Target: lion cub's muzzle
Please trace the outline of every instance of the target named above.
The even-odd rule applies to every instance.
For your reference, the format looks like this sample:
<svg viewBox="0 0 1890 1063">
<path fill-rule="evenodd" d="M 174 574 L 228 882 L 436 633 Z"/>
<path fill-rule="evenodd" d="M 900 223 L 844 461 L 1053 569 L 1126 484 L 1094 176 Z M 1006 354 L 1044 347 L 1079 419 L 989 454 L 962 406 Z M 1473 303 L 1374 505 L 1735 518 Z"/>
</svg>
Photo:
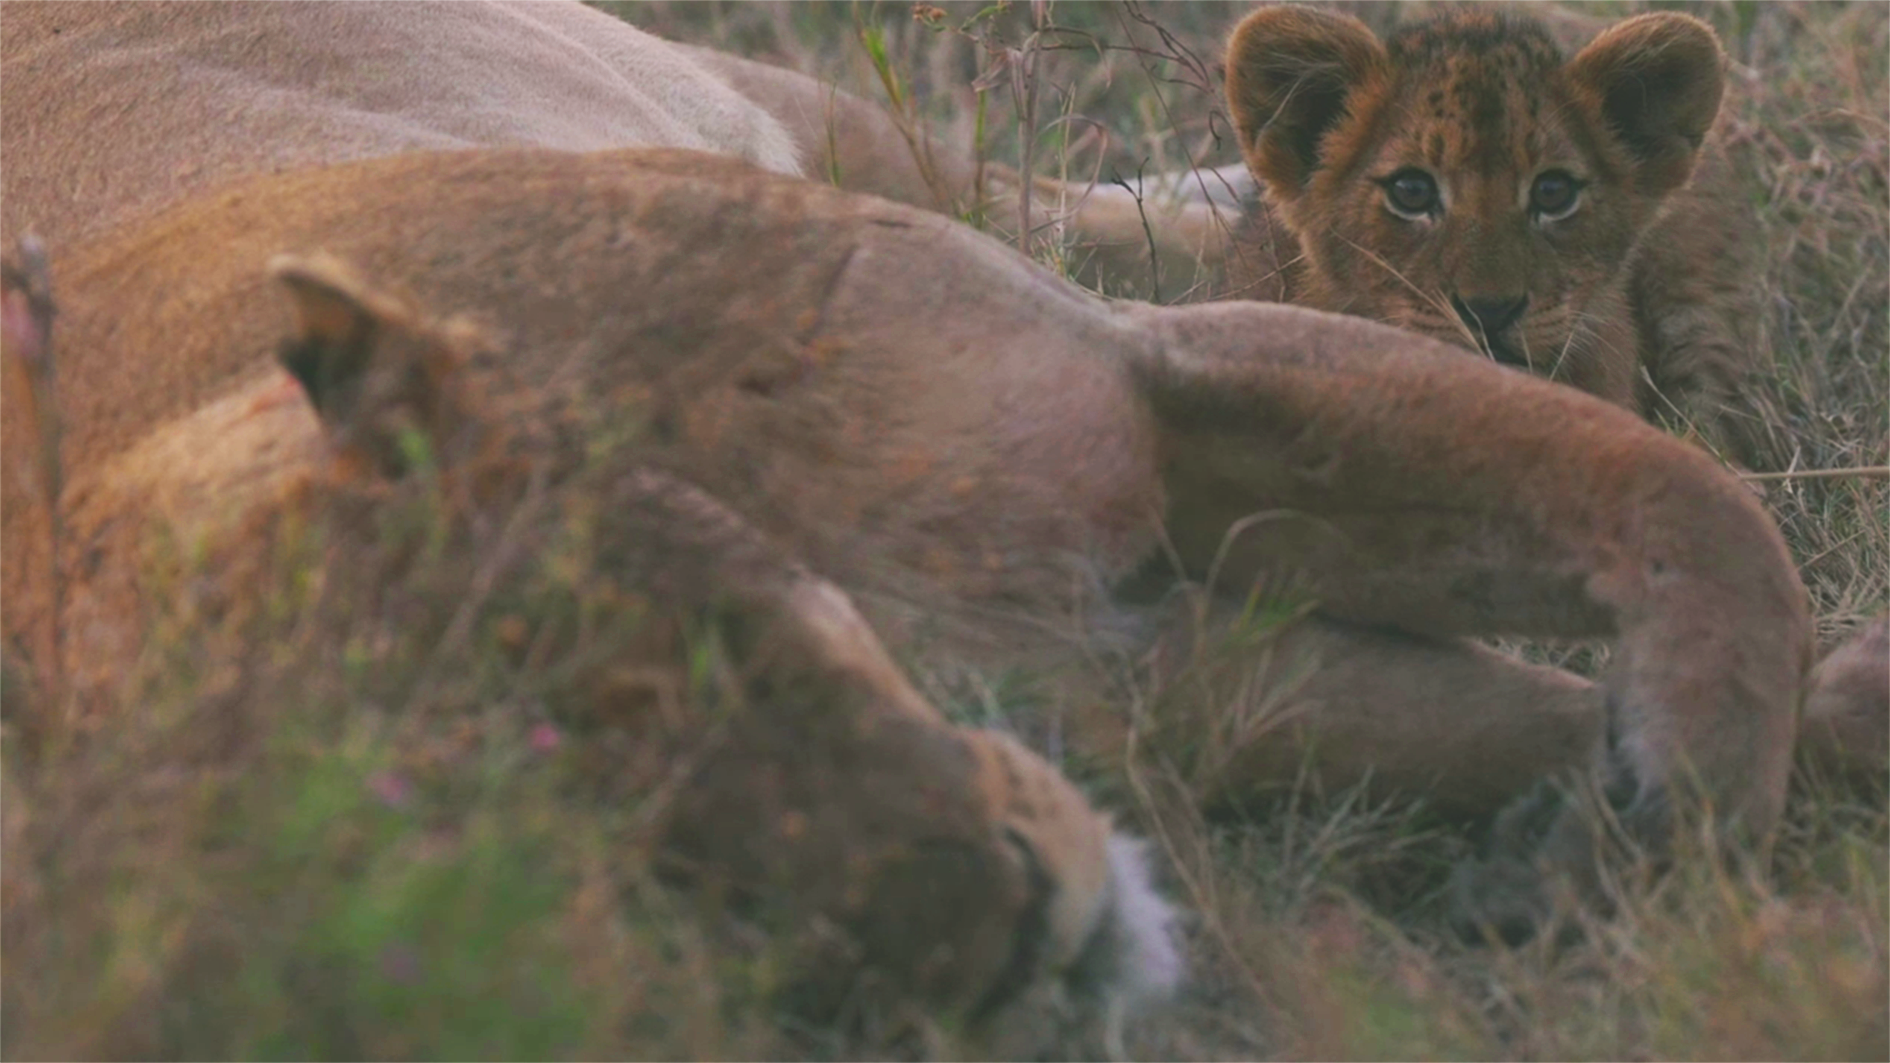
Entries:
<svg viewBox="0 0 1890 1063">
<path fill-rule="evenodd" d="M 1480 295 L 1464 296 L 1454 293 L 1450 298 L 1450 305 L 1477 343 L 1500 363 L 1528 369 L 1531 362 L 1516 340 L 1517 332 L 1530 303 L 1527 293 L 1514 295 Z"/>
</svg>

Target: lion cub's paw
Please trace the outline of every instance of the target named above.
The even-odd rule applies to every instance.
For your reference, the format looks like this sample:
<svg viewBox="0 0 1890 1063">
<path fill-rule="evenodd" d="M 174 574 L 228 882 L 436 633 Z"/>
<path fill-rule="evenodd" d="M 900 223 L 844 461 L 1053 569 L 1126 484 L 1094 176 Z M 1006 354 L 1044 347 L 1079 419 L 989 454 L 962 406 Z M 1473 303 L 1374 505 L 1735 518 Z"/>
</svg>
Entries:
<svg viewBox="0 0 1890 1063">
<path fill-rule="evenodd" d="M 1800 724 L 1799 745 L 1802 758 L 1833 774 L 1880 787 L 1884 774 L 1890 771 L 1890 614 L 1876 618 L 1820 662 L 1810 679 Z"/>
<path fill-rule="evenodd" d="M 1631 809 L 1622 785 L 1579 799 L 1576 779 L 1545 779 L 1514 801 L 1497 817 L 1486 845 L 1486 857 L 1458 866 L 1451 882 L 1450 926 L 1464 941 L 1517 946 L 1554 929 L 1557 916 L 1582 905 L 1603 906 L 1595 862 L 1598 858 L 1597 840 L 1587 826 L 1599 810 L 1586 806 L 1589 800 L 1607 801 L 1617 815 L 1628 819 L 1644 818 Z M 1614 775 L 1625 776 L 1616 764 Z"/>
<path fill-rule="evenodd" d="M 1493 823 L 1486 858 L 1459 865 L 1451 879 L 1451 928 L 1465 941 L 1518 945 L 1530 939 L 1552 914 L 1551 898 L 1537 856 L 1544 841 L 1568 807 L 1563 793 L 1545 780 L 1511 803 Z"/>
<path fill-rule="evenodd" d="M 1533 863 L 1509 856 L 1459 865 L 1451 881 L 1451 929 L 1465 941 L 1518 946 L 1530 940 L 1547 923 L 1554 909 L 1541 871 Z"/>
</svg>

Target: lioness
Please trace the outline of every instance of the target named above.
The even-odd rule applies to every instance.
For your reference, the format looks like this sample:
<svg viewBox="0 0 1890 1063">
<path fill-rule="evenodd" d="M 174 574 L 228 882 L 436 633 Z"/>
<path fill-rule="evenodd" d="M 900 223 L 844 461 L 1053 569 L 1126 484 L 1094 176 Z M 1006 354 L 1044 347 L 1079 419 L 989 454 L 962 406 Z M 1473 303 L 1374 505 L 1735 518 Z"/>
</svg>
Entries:
<svg viewBox="0 0 1890 1063">
<path fill-rule="evenodd" d="M 1231 256 L 1230 291 L 1374 318 L 1481 351 L 1653 416 L 1679 420 L 1747 462 L 1752 460 L 1752 411 L 1740 402 L 1756 360 L 1753 220 L 1715 133 L 1727 62 L 1710 27 L 1678 12 L 1641 15 L 1610 26 L 1568 59 L 1544 25 L 1524 12 L 1483 6 L 1453 9 L 1399 28 L 1383 41 L 1352 17 L 1297 5 L 1256 10 L 1235 29 L 1226 48 L 1227 101 L 1246 164 L 1260 184 L 1262 201 L 1246 223 L 1247 253 Z"/>
<path fill-rule="evenodd" d="M 236 557 L 285 514 L 326 513 L 336 496 L 432 470 L 493 507 L 548 505 L 586 511 L 598 549 L 625 581 L 678 607 L 725 599 L 773 633 L 755 639 L 761 705 L 678 801 L 670 835 L 700 865 L 744 882 L 780 881 L 859 936 L 867 962 L 901 972 L 927 1000 L 985 1023 L 1045 986 L 1085 989 L 1110 1002 L 1172 984 L 1178 961 L 1134 851 L 1051 769 L 1012 741 L 948 726 L 881 650 L 881 635 L 925 660 L 1017 656 L 1066 665 L 1057 636 L 1087 617 L 1125 638 L 1152 610 L 1110 593 L 1160 556 L 1238 596 L 1261 580 L 1295 578 L 1323 611 L 1290 639 L 1322 664 L 1299 691 L 1319 712 L 1213 780 L 1222 789 L 1265 781 L 1311 746 L 1345 770 L 1459 790 L 1468 805 L 1503 800 L 1536 776 L 1593 754 L 1628 827 L 1656 845 L 1695 779 L 1728 828 L 1762 837 L 1779 815 L 1809 640 L 1803 592 L 1770 519 L 1709 458 L 1608 406 L 1382 326 L 1287 306 L 1227 305 L 1172 309 L 1100 302 L 946 218 L 761 170 L 784 128 L 756 106 L 708 119 L 693 88 L 657 113 L 748 132 L 715 154 L 610 148 L 672 136 L 584 123 L 652 104 L 633 76 L 688 54 L 578 7 L 9 5 L 3 28 L 6 227 L 53 231 L 66 451 L 64 612 L 53 617 L 41 513 L 35 510 L 21 387 L 7 377 L 4 573 L 10 639 L 58 624 L 75 686 L 102 688 L 144 633 L 138 545 L 157 524 Z M 1600 685 L 1453 641 L 1489 631 L 1617 638 L 1615 665 Z M 1505 858 L 1586 876 L 1594 859 L 1586 818 L 1569 811 Z M 458 98 L 509 71 L 547 90 L 463 110 Z M 47 317 L 8 305 L 10 352 L 48 343 Z M 1502 904 L 1538 916 L 1537 885 L 1505 863 L 1489 881 L 1516 885 Z M 173 81 L 104 106 L 141 69 Z M 359 76 L 388 69 L 382 47 L 416 64 L 410 81 Z M 568 63 L 609 76 L 553 92 Z M 302 400 L 270 360 L 279 345 Z"/>
</svg>

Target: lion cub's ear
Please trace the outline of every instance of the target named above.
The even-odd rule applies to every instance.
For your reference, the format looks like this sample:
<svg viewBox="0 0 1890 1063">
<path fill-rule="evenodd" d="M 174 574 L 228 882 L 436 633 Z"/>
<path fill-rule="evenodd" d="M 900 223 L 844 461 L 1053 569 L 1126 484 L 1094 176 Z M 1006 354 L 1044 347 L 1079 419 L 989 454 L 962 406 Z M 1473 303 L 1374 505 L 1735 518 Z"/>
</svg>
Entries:
<svg viewBox="0 0 1890 1063">
<path fill-rule="evenodd" d="M 476 340 L 469 330 L 427 322 L 396 299 L 368 289 L 346 265 L 324 254 L 305 258 L 283 255 L 270 262 L 270 274 L 286 286 L 298 318 L 298 333 L 281 344 L 277 359 L 301 385 L 339 450 L 357 455 L 383 476 L 399 476 L 417 465 L 449 462 L 464 453 L 476 428 L 460 369 Z"/>
<path fill-rule="evenodd" d="M 1626 19 L 1604 32 L 1572 59 L 1567 68 L 1571 89 L 1592 120 L 1615 133 L 1635 161 L 1635 185 L 1646 195 L 1663 196 L 1687 182 L 1701 146 L 1716 117 L 1724 87 L 1725 56 L 1713 31 L 1696 17 L 1664 11 Z"/>
<path fill-rule="evenodd" d="M 1388 59 L 1382 44 L 1364 24 L 1353 18 L 1294 5 L 1263 8 L 1246 17 L 1231 35 L 1226 60 L 1228 102 L 1246 165 L 1277 195 L 1289 200 L 1307 185 L 1320 162 L 1322 141 L 1343 117 L 1360 92 L 1382 84 L 1388 76 Z"/>
</svg>

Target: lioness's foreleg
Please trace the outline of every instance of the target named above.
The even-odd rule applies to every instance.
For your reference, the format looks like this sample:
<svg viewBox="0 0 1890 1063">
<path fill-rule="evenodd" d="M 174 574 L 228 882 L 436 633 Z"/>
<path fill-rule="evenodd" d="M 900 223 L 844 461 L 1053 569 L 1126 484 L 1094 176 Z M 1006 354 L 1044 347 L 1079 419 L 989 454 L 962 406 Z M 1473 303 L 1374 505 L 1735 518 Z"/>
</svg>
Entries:
<svg viewBox="0 0 1890 1063">
<path fill-rule="evenodd" d="M 1329 616 L 1435 636 L 1495 634 L 1616 638 L 1614 659 L 1603 681 L 1610 716 L 1603 770 L 1622 823 L 1636 840 L 1658 850 L 1674 826 L 1674 813 L 1696 797 L 1727 832 L 1762 841 L 1779 817 L 1790 766 L 1796 704 L 1812 649 L 1805 594 L 1778 531 L 1748 491 L 1704 454 L 1597 400 L 1497 367 L 1453 358 L 1433 344 L 1363 323 L 1294 309 L 1230 306 L 1153 312 L 1168 342 L 1142 369 L 1141 380 L 1166 434 L 1171 537 L 1185 562 L 1222 580 L 1299 577 Z M 1600 844 L 1585 818 L 1564 811 L 1525 857 L 1586 877 Z"/>
</svg>

